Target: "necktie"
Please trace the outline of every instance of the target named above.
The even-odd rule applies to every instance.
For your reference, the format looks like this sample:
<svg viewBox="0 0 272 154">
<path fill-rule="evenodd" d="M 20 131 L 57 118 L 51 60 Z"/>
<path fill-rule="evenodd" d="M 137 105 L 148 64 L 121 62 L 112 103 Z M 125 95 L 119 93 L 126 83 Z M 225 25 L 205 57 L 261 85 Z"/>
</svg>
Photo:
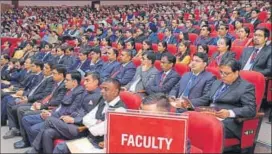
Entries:
<svg viewBox="0 0 272 154">
<path fill-rule="evenodd" d="M 111 78 L 115 78 L 118 74 L 118 73 L 122 71 L 124 67 L 123 66 L 122 64 L 119 69 L 111 75 Z"/>
<path fill-rule="evenodd" d="M 253 53 L 252 54 L 251 58 L 250 59 L 250 64 L 254 63 L 256 58 L 258 54 L 259 49 L 255 49 Z"/>
<path fill-rule="evenodd" d="M 54 93 L 58 86 L 57 82 L 56 84 L 55 82 L 53 90 L 50 95 L 49 95 L 42 100 L 41 103 L 43 104 L 47 104 L 51 99 Z"/>
<path fill-rule="evenodd" d="M 166 73 L 163 73 L 161 77 L 161 79 L 159 85 L 161 87 L 162 87 L 164 79 L 165 79 L 166 75 Z"/>
<path fill-rule="evenodd" d="M 182 95 L 184 97 L 188 98 L 190 90 L 192 87 L 193 83 L 197 76 L 192 74 L 190 79 L 186 86 L 186 87 Z"/>
<path fill-rule="evenodd" d="M 221 88 L 217 90 L 214 96 L 213 97 L 213 103 L 217 100 L 215 99 L 219 99 L 217 98 L 222 95 L 229 87 L 228 85 L 224 84 L 223 84 Z"/>
</svg>

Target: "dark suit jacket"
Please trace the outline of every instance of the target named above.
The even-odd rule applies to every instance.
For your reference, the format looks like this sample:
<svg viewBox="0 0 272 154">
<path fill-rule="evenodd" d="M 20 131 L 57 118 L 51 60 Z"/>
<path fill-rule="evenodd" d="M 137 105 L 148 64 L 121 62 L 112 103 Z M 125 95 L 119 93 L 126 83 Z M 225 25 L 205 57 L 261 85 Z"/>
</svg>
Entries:
<svg viewBox="0 0 272 154">
<path fill-rule="evenodd" d="M 46 54 L 48 53 L 43 53 L 41 59 L 39 59 L 45 63 L 50 62 L 54 61 L 53 60 L 53 55 L 52 57 L 51 53 Z"/>
<path fill-rule="evenodd" d="M 100 72 L 100 71 L 103 66 L 104 62 L 100 59 L 99 61 L 94 64 L 96 65 L 89 65 L 89 69 L 86 70 L 86 72 Z"/>
<path fill-rule="evenodd" d="M 35 102 L 36 101 L 40 100 L 44 98 L 50 94 L 52 92 L 54 83 L 53 78 L 54 77 L 49 77 L 44 80 L 43 81 L 43 82 L 35 86 L 34 88 L 36 88 L 36 86 L 38 86 L 37 88 L 31 96 L 28 96 L 28 102 L 31 103 Z"/>
<path fill-rule="evenodd" d="M 13 84 L 17 84 L 22 81 L 23 81 L 27 71 L 24 69 L 21 69 L 17 70 L 9 75 L 8 78 L 8 79 L 13 86 Z"/>
<path fill-rule="evenodd" d="M 82 86 L 78 86 L 71 91 L 67 92 L 61 101 L 59 107 L 53 111 L 52 116 L 59 118 L 60 116 L 65 115 L 72 115 L 70 114 L 77 110 L 81 107 L 82 101 L 81 103 L 82 97 L 82 95 L 84 91 L 84 88 Z"/>
<path fill-rule="evenodd" d="M 236 117 L 240 117 L 249 118 L 254 117 L 256 113 L 255 92 L 255 86 L 250 83 L 244 80 L 239 77 L 233 84 L 231 84 L 229 88 L 216 99 L 214 103 L 212 103 L 213 99 L 213 97 L 218 89 L 221 88 L 222 84 L 223 84 L 221 80 L 216 80 L 213 84 L 209 93 L 194 103 L 194 105 L 199 106 L 205 106 L 209 105 L 216 108 L 221 109 L 225 109 L 232 110 L 236 116 Z M 235 122 L 233 118 L 228 118 L 224 120 L 223 121 L 224 125 L 230 130 L 239 138 L 241 135 L 241 123 Z"/>
<path fill-rule="evenodd" d="M 253 62 L 252 70 L 255 71 L 262 73 L 265 76 L 271 76 L 272 74 L 272 56 L 271 45 L 267 46 L 264 46 L 258 54 L 256 58 L 254 64 Z M 253 47 L 248 47 L 243 50 L 243 53 L 239 60 L 243 69 L 247 62 L 255 48 Z"/>
<path fill-rule="evenodd" d="M 256 19 L 253 24 L 255 29 L 258 25 L 259 24 L 262 22 L 258 19 Z M 248 19 L 247 22 L 250 23 L 251 23 L 252 19 Z"/>
<path fill-rule="evenodd" d="M 1 70 L 1 79 L 5 80 L 6 79 L 6 75 L 10 72 L 7 70 L 8 66 L 7 64 L 3 66 Z"/>
<path fill-rule="evenodd" d="M 27 82 L 27 85 L 23 88 L 25 88 L 24 91 L 24 96 L 27 96 L 32 89 L 33 88 L 41 82 L 43 78 L 43 74 L 42 72 L 37 75 L 37 73 L 36 75 L 35 73 L 29 82 Z"/>
<path fill-rule="evenodd" d="M 135 38 L 135 43 L 141 43 L 146 39 L 148 38 L 143 34 Z"/>
<path fill-rule="evenodd" d="M 236 55 L 234 52 L 228 51 L 226 52 L 225 52 L 221 58 L 221 59 L 220 63 L 222 60 L 235 58 L 235 54 Z M 216 60 L 216 58 L 219 54 L 219 52 L 217 52 L 213 54 L 209 62 L 209 65 L 215 63 L 217 63 Z M 216 64 L 218 65 L 220 64 Z"/>
<path fill-rule="evenodd" d="M 49 100 L 47 104 L 42 105 L 42 107 L 40 108 L 44 109 L 48 109 L 49 106 L 58 106 L 61 102 L 67 91 L 66 87 L 65 89 L 65 84 L 63 80 L 58 87 L 53 91 L 51 93 L 52 95 L 52 96 Z M 57 84 L 56 82 L 55 84 Z M 52 93 L 53 92 L 53 95 Z"/>
<path fill-rule="evenodd" d="M 120 82 L 122 86 L 126 85 L 127 84 L 131 81 L 134 76 L 136 72 L 136 68 L 134 64 L 132 62 L 128 62 L 130 63 L 126 64 L 124 68 L 117 74 L 115 78 Z M 114 71 L 112 72 L 114 72 L 118 71 L 120 67 Z"/>
<path fill-rule="evenodd" d="M 168 37 L 165 36 L 163 40 L 164 41 L 168 44 L 177 44 L 177 41 L 174 35 L 171 35 L 169 40 L 168 41 Z"/>
<path fill-rule="evenodd" d="M 81 62 L 82 61 L 78 60 L 75 62 L 76 63 L 71 66 L 73 67 L 70 67 L 70 70 L 75 70 L 76 69 L 81 65 L 81 67 L 78 69 L 80 69 L 84 72 L 85 72 L 90 69 L 90 61 L 88 58 L 87 61 L 86 59 L 82 65 L 81 64 Z"/>
<path fill-rule="evenodd" d="M 202 71 L 197 77 L 193 83 L 192 87 L 191 87 L 188 98 L 193 102 L 205 95 L 209 92 L 212 85 L 215 80 L 215 78 L 211 73 L 206 71 Z M 170 91 L 169 95 L 172 96 L 177 97 L 177 98 L 182 96 L 182 94 L 184 91 L 189 81 L 192 74 L 192 72 L 187 72 L 189 73 L 185 73 L 181 78 L 178 84 Z"/>
<path fill-rule="evenodd" d="M 24 76 L 23 75 L 23 80 L 18 83 L 11 84 L 13 85 L 15 89 L 24 88 L 27 86 L 34 76 L 34 75 L 31 71 L 27 72 L 27 70 Z"/>
<path fill-rule="evenodd" d="M 180 79 L 180 75 L 173 70 L 171 70 L 166 76 L 164 80 L 163 81 L 162 86 L 159 85 L 161 80 L 161 77 L 164 72 L 162 71 L 156 75 L 154 79 L 148 87 L 147 85 L 146 92 L 148 94 L 161 93 L 168 94 L 171 89 L 177 84 Z"/>
<path fill-rule="evenodd" d="M 115 61 L 111 62 L 112 63 L 108 62 L 104 63 L 100 71 L 99 70 L 100 76 L 100 77 L 102 80 L 103 81 L 110 77 L 110 76 L 116 69 L 120 67 L 121 64 L 117 61 Z"/>
<path fill-rule="evenodd" d="M 124 38 L 123 40 L 126 44 L 128 42 L 135 41 L 133 37 L 132 37 L 128 39 Z"/>
</svg>

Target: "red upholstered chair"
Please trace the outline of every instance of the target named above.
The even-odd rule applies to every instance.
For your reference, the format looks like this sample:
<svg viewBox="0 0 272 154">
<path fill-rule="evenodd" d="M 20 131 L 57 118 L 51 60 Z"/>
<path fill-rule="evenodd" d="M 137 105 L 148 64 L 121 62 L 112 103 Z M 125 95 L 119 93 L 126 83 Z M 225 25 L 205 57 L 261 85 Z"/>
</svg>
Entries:
<svg viewBox="0 0 272 154">
<path fill-rule="evenodd" d="M 194 33 L 188 33 L 189 40 L 191 41 L 191 44 L 194 44 L 195 40 L 197 39 L 198 35 Z"/>
<path fill-rule="evenodd" d="M 162 41 L 164 37 L 164 33 L 158 33 L 157 35 L 159 40 Z"/>
<path fill-rule="evenodd" d="M 206 67 L 206 71 L 210 72 L 211 73 L 215 76 L 216 76 L 217 79 L 221 79 L 221 74 L 220 76 L 219 68 L 217 67 Z"/>
<path fill-rule="evenodd" d="M 132 59 L 133 64 L 137 67 L 141 65 L 141 59 L 136 57 Z"/>
<path fill-rule="evenodd" d="M 264 22 L 267 18 L 267 12 L 265 11 L 261 11 L 258 15 L 258 19 L 262 22 Z"/>
<path fill-rule="evenodd" d="M 152 46 L 153 51 L 156 52 L 158 51 L 158 44 L 153 43 Z"/>
<path fill-rule="evenodd" d="M 232 31 L 234 31 L 234 26 L 231 24 L 229 24 L 229 29 L 230 33 Z"/>
<path fill-rule="evenodd" d="M 217 31 L 214 31 L 210 33 L 210 37 L 214 38 L 218 36 Z"/>
<path fill-rule="evenodd" d="M 239 118 L 238 120 L 243 123 L 241 124 L 243 125 L 242 130 L 242 135 L 241 140 L 239 140 L 235 138 L 225 139 L 225 144 L 224 142 L 225 147 L 239 146 L 241 150 L 241 152 L 254 153 L 255 146 L 261 124 L 262 118 L 264 114 L 259 112 L 260 106 L 264 95 L 265 85 L 265 79 L 263 75 L 261 73 L 253 71 L 240 71 L 240 76 L 245 80 L 253 84 L 255 86 L 256 106 L 257 114 L 254 118 L 248 119 L 250 118 Z"/>
<path fill-rule="evenodd" d="M 154 64 L 155 68 L 160 71 L 162 70 L 161 65 L 161 64 L 160 60 L 156 60 Z"/>
<path fill-rule="evenodd" d="M 141 96 L 128 91 L 121 91 L 119 95 L 121 100 L 122 100 L 127 107 L 129 109 L 133 109 L 138 110 L 140 107 L 142 100 Z"/>
<path fill-rule="evenodd" d="M 208 45 L 209 50 L 208 55 L 209 58 L 213 56 L 212 55 L 216 52 L 217 52 L 217 46 L 213 45 Z"/>
<path fill-rule="evenodd" d="M 272 29 L 272 23 L 261 23 L 256 27 L 264 27 L 271 31 Z"/>
<path fill-rule="evenodd" d="M 223 149 L 223 143 L 224 137 L 223 124 L 213 116 L 208 115 L 198 112 L 191 111 L 187 112 L 189 116 L 188 125 L 188 138 L 190 139 L 191 145 L 191 153 L 222 153 Z"/>
<path fill-rule="evenodd" d="M 65 140 L 61 139 L 55 139 L 54 142 L 54 147 L 58 144 L 63 143 L 61 142 L 65 142 Z"/>
<path fill-rule="evenodd" d="M 168 52 L 172 54 L 173 55 L 175 55 L 177 52 L 177 46 L 174 44 L 168 44 L 167 47 Z"/>
<path fill-rule="evenodd" d="M 111 46 L 115 48 L 117 48 L 117 43 L 116 42 L 112 42 L 112 45 Z"/>
<path fill-rule="evenodd" d="M 243 23 L 243 26 L 248 27 L 250 29 L 250 33 L 253 33 L 254 31 L 254 25 L 250 23 Z"/>
<path fill-rule="evenodd" d="M 137 52 L 141 49 L 142 49 L 142 45 L 143 47 L 142 43 L 135 43 L 135 48 Z"/>
<path fill-rule="evenodd" d="M 175 71 L 181 76 L 185 73 L 190 71 L 190 68 L 188 67 L 189 66 L 181 63 L 176 63 L 174 69 L 175 67 Z"/>
<path fill-rule="evenodd" d="M 104 55 L 102 55 L 101 58 L 104 62 L 107 62 L 108 60 L 108 56 Z"/>
<path fill-rule="evenodd" d="M 243 46 L 232 46 L 231 49 L 231 51 L 235 52 L 236 56 L 235 55 L 236 60 L 239 60 L 243 52 L 244 48 Z"/>
<path fill-rule="evenodd" d="M 193 56 L 197 51 L 197 47 L 194 45 L 190 45 L 190 57 L 193 58 Z"/>
</svg>

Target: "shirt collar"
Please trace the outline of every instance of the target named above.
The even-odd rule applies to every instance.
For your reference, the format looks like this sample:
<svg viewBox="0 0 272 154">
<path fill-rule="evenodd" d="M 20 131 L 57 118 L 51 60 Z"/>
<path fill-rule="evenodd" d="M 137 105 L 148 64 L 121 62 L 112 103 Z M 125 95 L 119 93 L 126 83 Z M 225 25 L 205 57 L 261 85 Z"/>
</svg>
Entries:
<svg viewBox="0 0 272 154">
<path fill-rule="evenodd" d="M 40 75 L 42 72 L 43 71 L 39 72 L 35 75 Z"/>
<path fill-rule="evenodd" d="M 168 75 L 170 73 L 171 69 L 166 72 L 162 72 L 166 75 Z"/>
<path fill-rule="evenodd" d="M 110 107 L 112 107 L 116 105 L 120 100 L 120 97 L 118 96 L 110 102 L 109 103 L 105 101 L 108 105 L 109 104 Z"/>
<path fill-rule="evenodd" d="M 121 65 L 123 66 L 124 68 L 129 62 Z"/>
<path fill-rule="evenodd" d="M 57 84 L 58 87 L 64 80 L 63 80 L 59 82 Z"/>
</svg>

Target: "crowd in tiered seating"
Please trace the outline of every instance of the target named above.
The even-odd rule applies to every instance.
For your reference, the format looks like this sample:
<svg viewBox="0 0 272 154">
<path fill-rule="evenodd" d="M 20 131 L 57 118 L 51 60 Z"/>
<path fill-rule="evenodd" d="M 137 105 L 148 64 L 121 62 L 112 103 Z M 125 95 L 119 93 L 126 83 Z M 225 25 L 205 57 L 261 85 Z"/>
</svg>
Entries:
<svg viewBox="0 0 272 154">
<path fill-rule="evenodd" d="M 254 72 L 255 77 L 260 76 L 267 79 L 266 85 L 266 96 L 271 95 L 270 91 L 272 71 L 271 30 L 271 3 L 267 1 L 220 1 L 207 1 L 199 2 L 183 1 L 178 3 L 119 6 L 103 6 L 97 10 L 89 6 L 79 7 L 21 7 L 11 9 L 1 15 L 1 124 L 5 126 L 8 120 L 9 131 L 4 135 L 4 139 L 22 136 L 22 140 L 13 144 L 15 148 L 33 147 L 27 153 L 69 153 L 66 142 L 59 143 L 57 139 L 70 140 L 88 136 L 89 141 L 94 145 L 94 153 L 103 148 L 105 129 L 105 112 L 109 107 L 119 111 L 126 109 L 139 109 L 144 105 L 155 105 L 147 102 L 147 98 L 160 94 L 162 98 L 167 98 L 167 103 L 172 107 L 158 103 L 157 108 L 147 108 L 147 110 L 158 110 L 162 108 L 179 114 L 193 109 L 198 110 L 221 119 L 224 125 L 225 138 L 241 142 L 243 124 L 237 122 L 237 118 L 252 118 L 256 116 L 260 106 L 259 97 L 263 98 L 252 79 L 247 80 L 242 74 Z M 206 110 L 201 106 L 207 106 Z"/>
</svg>

